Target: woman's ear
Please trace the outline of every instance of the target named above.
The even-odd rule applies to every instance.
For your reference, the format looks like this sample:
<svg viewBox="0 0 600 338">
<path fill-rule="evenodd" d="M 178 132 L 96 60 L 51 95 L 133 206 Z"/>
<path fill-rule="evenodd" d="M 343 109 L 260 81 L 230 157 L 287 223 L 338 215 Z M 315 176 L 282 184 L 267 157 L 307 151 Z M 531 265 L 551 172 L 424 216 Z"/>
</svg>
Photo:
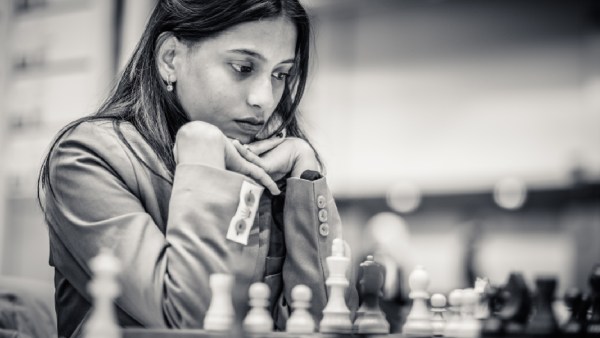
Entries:
<svg viewBox="0 0 600 338">
<path fill-rule="evenodd" d="M 181 52 L 180 49 L 181 45 L 177 38 L 170 32 L 162 32 L 157 39 L 157 66 L 162 79 L 166 82 L 168 81 L 175 82 L 177 79 L 177 68 L 175 60 L 177 55 Z"/>
</svg>

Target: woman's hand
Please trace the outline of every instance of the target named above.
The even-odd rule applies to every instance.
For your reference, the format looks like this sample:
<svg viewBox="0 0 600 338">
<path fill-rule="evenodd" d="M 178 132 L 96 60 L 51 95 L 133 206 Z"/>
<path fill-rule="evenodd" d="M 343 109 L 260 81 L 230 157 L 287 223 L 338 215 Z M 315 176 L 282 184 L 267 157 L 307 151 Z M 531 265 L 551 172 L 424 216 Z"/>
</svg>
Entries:
<svg viewBox="0 0 600 338">
<path fill-rule="evenodd" d="M 214 167 L 220 169 L 225 169 L 240 173 L 253 179 L 267 188 L 274 195 L 278 195 L 280 192 L 275 182 L 264 169 L 242 157 L 232 142 L 215 126 L 211 124 L 199 121 L 193 121 L 186 124 L 180 128 L 177 134 L 174 149 L 174 156 L 177 164 L 200 164 Z"/>
<path fill-rule="evenodd" d="M 238 142 L 233 143 L 239 153 L 248 161 L 253 163 L 265 170 L 271 177 L 275 181 L 279 180 L 289 174 L 293 177 L 299 177 L 306 170 L 320 171 L 320 166 L 315 153 L 309 144 L 300 138 L 291 137 L 282 139 L 278 145 L 268 150 L 264 150 L 264 144 L 261 142 L 266 142 L 271 139 L 260 141 L 246 145 L 242 145 Z"/>
</svg>

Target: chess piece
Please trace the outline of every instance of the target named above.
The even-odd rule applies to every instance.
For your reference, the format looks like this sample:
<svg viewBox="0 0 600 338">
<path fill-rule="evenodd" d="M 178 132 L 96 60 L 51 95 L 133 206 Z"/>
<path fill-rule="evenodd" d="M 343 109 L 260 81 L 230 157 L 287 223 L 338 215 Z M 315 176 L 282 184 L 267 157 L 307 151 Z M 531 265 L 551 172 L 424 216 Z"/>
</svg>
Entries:
<svg viewBox="0 0 600 338">
<path fill-rule="evenodd" d="M 570 288 L 565 293 L 564 302 L 569 309 L 571 314 L 569 318 L 562 327 L 562 331 L 565 335 L 572 336 L 578 336 L 582 335 L 587 325 L 587 313 L 589 306 L 589 300 L 578 288 Z"/>
<path fill-rule="evenodd" d="M 246 333 L 265 333 L 273 331 L 273 320 L 267 308 L 269 304 L 270 289 L 267 284 L 259 282 L 252 284 L 248 290 L 250 301 L 249 301 L 251 308 L 243 322 L 243 328 Z"/>
<path fill-rule="evenodd" d="M 526 324 L 528 321 L 532 305 L 531 297 L 525 281 L 523 275 L 520 273 L 515 272 L 510 274 L 507 284 L 501 289 L 500 294 L 502 304 L 502 308 L 498 311 L 497 316 L 503 321 L 503 331 L 507 334 L 519 334 L 523 332 Z"/>
<path fill-rule="evenodd" d="M 475 318 L 482 320 L 487 319 L 490 315 L 490 311 L 488 302 L 487 297 L 487 291 L 490 286 L 489 279 L 487 278 L 483 278 L 477 277 L 474 289 L 477 294 L 478 298 L 478 302 L 476 306 L 475 313 Z"/>
<path fill-rule="evenodd" d="M 557 283 L 556 278 L 550 277 L 538 277 L 535 282 L 536 286 L 533 311 L 528 323 L 526 331 L 527 335 L 539 335 L 550 336 L 558 333 L 558 325 L 553 310 L 552 306 L 554 299 L 554 295 Z"/>
<path fill-rule="evenodd" d="M 350 311 L 346 304 L 344 294 L 345 289 L 349 286 L 349 282 L 346 277 L 346 271 L 350 263 L 350 259 L 344 256 L 344 243 L 342 239 L 336 238 L 332 244 L 332 255 L 326 258 L 327 265 L 329 269 L 329 275 L 326 281 L 326 285 L 330 288 L 329 298 L 326 306 L 323 311 L 323 317 L 319 326 L 319 331 L 323 333 L 352 333 L 352 323 L 350 320 Z"/>
<path fill-rule="evenodd" d="M 457 337 L 460 335 L 460 331 L 462 319 L 461 314 L 462 302 L 462 298 L 463 290 L 457 289 L 451 292 L 448 297 L 449 309 L 449 318 L 447 319 L 444 331 L 444 337 Z"/>
<path fill-rule="evenodd" d="M 587 335 L 600 336 L 600 264 L 596 264 L 590 275 L 589 280 L 590 291 L 591 313 L 589 317 L 586 330 Z"/>
<path fill-rule="evenodd" d="M 446 297 L 442 294 L 437 293 L 432 295 L 430 300 L 431 304 L 431 311 L 433 315 L 431 322 L 433 330 L 433 336 L 438 337 L 444 336 L 445 326 L 446 322 L 442 314 L 447 310 L 445 310 L 446 304 Z"/>
<path fill-rule="evenodd" d="M 429 299 L 429 295 L 427 291 L 430 282 L 429 275 L 422 266 L 417 266 L 411 273 L 409 277 L 409 286 L 411 291 L 409 296 L 412 300 L 412 306 L 402 329 L 402 333 L 408 337 L 429 337 L 433 335 L 433 329 L 431 324 L 429 311 L 427 307 L 427 299 Z"/>
<path fill-rule="evenodd" d="M 217 331 L 221 332 L 225 331 L 229 331 L 233 329 L 235 314 L 232 301 L 232 296 L 233 276 L 226 274 L 220 274 L 216 273 L 209 276 L 209 283 L 212 295 L 210 303 L 204 319 L 204 329 L 208 331 Z"/>
<path fill-rule="evenodd" d="M 503 306 L 502 301 L 501 292 L 500 288 L 495 286 L 489 285 L 484 293 L 486 293 L 485 297 L 490 314 L 487 318 L 483 319 L 482 326 L 482 335 L 485 336 L 495 337 L 503 334 L 503 326 L 502 321 L 497 315 L 498 311 Z"/>
<path fill-rule="evenodd" d="M 476 338 L 480 336 L 481 329 L 481 325 L 479 320 L 475 318 L 475 310 L 478 304 L 479 300 L 478 294 L 475 290 L 471 288 L 463 289 L 462 296 L 462 302 L 461 311 L 462 319 L 460 325 L 459 334 L 458 336 L 462 338 Z"/>
<path fill-rule="evenodd" d="M 90 260 L 90 268 L 93 274 L 93 278 L 88 286 L 89 291 L 93 298 L 92 313 L 84 328 L 84 338 L 120 338 L 122 335 L 116 317 L 114 305 L 114 301 L 120 292 L 117 280 L 117 276 L 121 269 L 120 263 L 110 250 L 106 249 L 102 249 L 98 255 Z"/>
<path fill-rule="evenodd" d="M 354 325 L 358 334 L 385 334 L 389 333 L 390 327 L 384 315 L 379 306 L 379 298 L 381 294 L 384 281 L 384 276 L 383 267 L 374 261 L 373 256 L 367 256 L 366 261 L 360 264 L 362 277 L 360 281 L 360 290 L 363 301 L 358 311 L 360 314 L 355 321 Z"/>
<path fill-rule="evenodd" d="M 291 292 L 292 304 L 291 304 L 293 311 L 286 324 L 286 332 L 298 334 L 312 334 L 315 330 L 316 323 L 308 310 L 310 307 L 310 301 L 312 297 L 312 292 L 310 288 L 305 285 L 299 284 L 294 287 Z"/>
</svg>

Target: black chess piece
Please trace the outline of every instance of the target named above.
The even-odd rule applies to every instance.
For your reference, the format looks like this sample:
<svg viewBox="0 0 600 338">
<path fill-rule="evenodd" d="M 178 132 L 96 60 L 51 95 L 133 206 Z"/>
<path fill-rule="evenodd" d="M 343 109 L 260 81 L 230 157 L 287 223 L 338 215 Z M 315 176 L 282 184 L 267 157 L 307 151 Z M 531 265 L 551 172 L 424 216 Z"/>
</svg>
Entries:
<svg viewBox="0 0 600 338">
<path fill-rule="evenodd" d="M 377 252 L 373 255 L 375 259 L 383 268 L 384 281 L 388 282 L 388 277 L 391 282 L 391 288 L 383 292 L 383 296 L 379 299 L 379 306 L 385 315 L 386 319 L 390 326 L 390 333 L 396 333 L 400 332 L 403 323 L 408 311 L 408 298 L 404 289 L 405 288 L 404 281 L 405 280 L 402 267 L 398 265 L 394 260 L 387 255 L 381 252 Z M 359 268 L 356 280 L 356 289 L 360 291 L 360 283 L 363 271 Z M 361 305 L 363 302 L 363 297 L 359 291 L 360 301 Z M 357 310 L 355 321 L 361 315 Z"/>
<path fill-rule="evenodd" d="M 502 306 L 497 315 L 503 322 L 502 331 L 506 334 L 522 334 L 529 319 L 530 312 L 532 307 L 532 299 L 524 278 L 522 274 L 517 272 L 514 272 L 510 274 L 507 284 L 501 288 L 500 294 Z"/>
<path fill-rule="evenodd" d="M 576 288 L 570 288 L 565 292 L 564 301 L 566 305 L 570 310 L 571 314 L 568 320 L 562 327 L 563 334 L 567 336 L 578 336 L 582 335 L 587 324 L 587 313 L 589 306 L 589 298 Z"/>
<path fill-rule="evenodd" d="M 359 288 L 361 295 L 362 303 L 358 311 L 356 319 L 354 323 L 355 329 L 359 334 L 387 334 L 390 330 L 390 326 L 387 321 L 384 314 L 379 307 L 379 299 L 382 294 L 382 289 L 384 282 L 384 268 L 374 260 L 373 256 L 367 256 L 366 261 L 360 264 L 361 276 Z"/>
<path fill-rule="evenodd" d="M 596 337 L 600 337 L 600 264 L 596 264 L 591 273 L 589 279 L 590 292 L 591 312 L 587 325 L 586 332 L 589 337 L 591 335 Z"/>
<path fill-rule="evenodd" d="M 557 284 L 557 279 L 553 277 L 539 277 L 535 281 L 536 285 L 533 310 L 526 330 L 527 334 L 535 336 L 552 336 L 558 334 L 558 326 L 552 305 L 554 301 L 554 297 Z"/>
<path fill-rule="evenodd" d="M 490 312 L 490 316 L 482 321 L 482 335 L 485 337 L 493 337 L 502 335 L 503 331 L 502 320 L 498 317 L 498 313 L 503 305 L 503 299 L 501 296 L 501 289 L 496 286 L 490 285 L 485 292 L 485 298 Z"/>
</svg>

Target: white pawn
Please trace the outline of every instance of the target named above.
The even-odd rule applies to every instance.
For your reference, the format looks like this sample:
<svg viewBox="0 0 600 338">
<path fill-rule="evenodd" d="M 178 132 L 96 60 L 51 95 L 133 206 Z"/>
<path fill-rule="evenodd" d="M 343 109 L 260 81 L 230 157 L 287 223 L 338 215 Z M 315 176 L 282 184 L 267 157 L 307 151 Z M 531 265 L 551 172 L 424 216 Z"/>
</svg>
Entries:
<svg viewBox="0 0 600 338">
<path fill-rule="evenodd" d="M 460 337 L 460 332 L 462 320 L 461 314 L 462 298 L 463 291 L 459 289 L 453 291 L 448 295 L 449 311 L 449 315 L 446 324 L 444 332 L 444 337 Z"/>
<path fill-rule="evenodd" d="M 93 298 L 93 305 L 91 315 L 84 328 L 84 338 L 121 338 L 121 330 L 117 321 L 113 302 L 120 292 L 117 280 L 117 276 L 121 269 L 119 260 L 107 249 L 102 249 L 98 255 L 90 260 L 90 268 L 93 273 L 93 278 L 88 285 L 88 289 Z"/>
<path fill-rule="evenodd" d="M 430 281 L 428 272 L 421 266 L 417 266 L 411 273 L 409 277 L 409 284 L 411 292 L 410 291 L 409 296 L 413 301 L 412 306 L 402 330 L 403 334 L 408 337 L 429 337 L 433 335 L 433 328 L 431 323 L 430 314 L 426 302 L 429 297 L 427 290 Z"/>
<path fill-rule="evenodd" d="M 330 288 L 329 299 L 327 304 L 323 312 L 323 318 L 320 323 L 319 331 L 325 333 L 351 333 L 353 326 L 350 317 L 350 311 L 346 305 L 344 293 L 345 289 L 349 286 L 349 282 L 346 277 L 346 271 L 350 263 L 350 259 L 344 256 L 344 243 L 342 239 L 336 238 L 332 244 L 332 255 L 326 258 L 327 263 L 329 270 L 329 276 L 326 281 L 326 285 Z"/>
<path fill-rule="evenodd" d="M 243 322 L 243 328 L 245 332 L 252 333 L 267 333 L 273 331 L 273 320 L 267 309 L 269 302 L 270 290 L 267 284 L 259 282 L 256 282 L 251 285 L 249 289 L 249 301 L 251 308 Z"/>
<path fill-rule="evenodd" d="M 464 338 L 476 338 L 480 336 L 481 329 L 481 325 L 479 320 L 475 318 L 475 310 L 477 306 L 479 299 L 478 295 L 474 289 L 470 288 L 463 290 L 462 295 L 462 305 L 461 309 L 462 315 L 462 319 L 459 332 L 459 337 Z"/>
<path fill-rule="evenodd" d="M 433 313 L 432 324 L 433 331 L 433 335 L 438 337 L 444 335 L 445 324 L 445 320 L 443 316 L 443 312 L 445 312 L 446 301 L 446 297 L 442 294 L 436 293 L 430 298 L 432 308 L 430 309 Z"/>
<path fill-rule="evenodd" d="M 226 274 L 211 274 L 209 278 L 209 284 L 212 296 L 210 303 L 204 319 L 204 329 L 210 331 L 230 331 L 233 327 L 235 316 L 232 300 L 232 294 L 233 276 Z"/>
<path fill-rule="evenodd" d="M 294 287 L 291 292 L 292 304 L 291 304 L 293 311 L 286 324 L 286 332 L 301 334 L 310 334 L 314 332 L 316 324 L 312 316 L 308 310 L 312 296 L 312 290 L 305 285 L 299 284 Z"/>
</svg>

